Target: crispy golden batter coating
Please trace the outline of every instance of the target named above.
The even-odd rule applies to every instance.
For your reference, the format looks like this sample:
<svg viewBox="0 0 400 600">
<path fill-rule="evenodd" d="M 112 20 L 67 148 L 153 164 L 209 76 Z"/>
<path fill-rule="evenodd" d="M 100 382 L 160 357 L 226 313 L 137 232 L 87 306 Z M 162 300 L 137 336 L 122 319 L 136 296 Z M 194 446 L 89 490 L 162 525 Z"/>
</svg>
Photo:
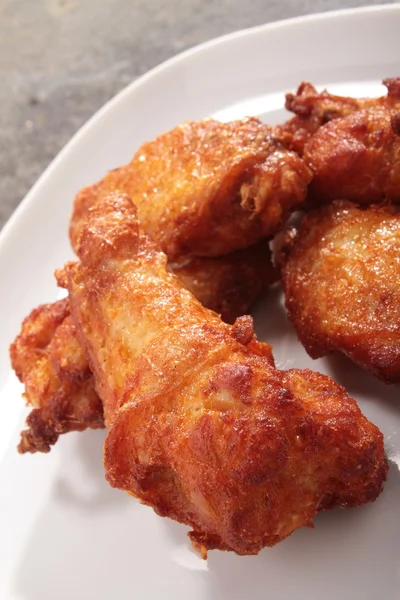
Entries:
<svg viewBox="0 0 400 600">
<path fill-rule="evenodd" d="M 69 291 L 72 314 L 82 343 L 90 359 L 109 430 L 105 446 L 105 463 L 107 478 L 111 485 L 127 491 L 155 509 L 158 514 L 171 517 L 193 527 L 191 539 L 204 556 L 209 548 L 232 550 L 240 554 L 256 554 L 263 546 L 275 544 L 312 519 L 321 508 L 358 505 L 374 500 L 380 492 L 387 470 L 381 433 L 361 413 L 355 402 L 328 377 L 307 371 L 280 372 L 274 368 L 269 346 L 254 340 L 251 317 L 243 317 L 233 326 L 223 323 L 216 314 L 206 309 L 166 270 L 166 256 L 157 251 L 140 229 L 135 210 L 128 197 L 114 194 L 91 209 L 78 246 L 79 263 L 69 270 Z"/>
<path fill-rule="evenodd" d="M 69 303 L 66 299 L 37 308 L 25 319 L 20 333 L 11 347 L 12 364 L 20 380 L 25 386 L 25 396 L 27 403 L 39 409 L 32 411 L 28 418 L 29 430 L 22 432 L 22 440 L 19 447 L 20 452 L 48 451 L 57 440 L 60 433 L 102 426 L 103 420 L 102 404 L 97 395 L 87 361 L 70 318 Z M 179 265 L 169 265 L 169 269 L 175 273 L 184 287 L 193 293 L 202 304 L 220 314 L 224 321 L 233 323 L 237 317 L 247 313 L 261 291 L 277 279 L 277 271 L 272 265 L 268 242 L 263 241 L 251 247 L 224 257 L 191 259 Z M 56 272 L 59 286 L 66 287 L 67 268 Z"/>
<path fill-rule="evenodd" d="M 10 347 L 10 355 L 13 368 L 18 378 L 22 381 L 41 359 L 43 355 L 43 350 L 47 347 L 58 328 L 69 314 L 69 303 L 66 298 L 55 303 L 36 307 L 22 323 L 21 333 Z M 39 406 L 40 403 L 34 391 L 29 393 L 29 402 L 35 406 Z"/>
<path fill-rule="evenodd" d="M 167 255 L 171 262 L 186 256 L 220 256 L 250 245 L 265 237 L 274 235 L 292 212 L 303 202 L 311 174 L 308 168 L 296 154 L 285 149 L 271 137 L 271 128 L 254 118 L 247 119 L 225 123 L 212 120 L 185 123 L 143 145 L 137 152 L 129 165 L 112 171 L 99 183 L 81 191 L 76 198 L 70 228 L 71 241 L 74 248 L 88 207 L 98 198 L 114 191 L 127 193 L 135 204 L 144 230 Z"/>
<path fill-rule="evenodd" d="M 388 89 L 387 95 L 376 98 L 356 98 L 333 95 L 326 90 L 318 92 L 312 84 L 307 82 L 301 83 L 295 94 L 287 93 L 285 107 L 296 115 L 281 126 L 277 126 L 274 135 L 285 147 L 295 151 L 302 156 L 305 144 L 318 129 L 330 121 L 347 116 L 359 110 L 382 106 L 390 109 L 400 105 L 400 78 L 384 79 L 383 83 Z"/>
<path fill-rule="evenodd" d="M 25 386 L 25 398 L 28 404 L 34 407 L 27 419 L 28 430 L 22 432 L 18 449 L 21 453 L 41 451 L 47 453 L 61 434 L 71 431 L 80 431 L 86 428 L 99 428 L 103 426 L 103 406 L 94 389 L 94 381 L 86 358 L 76 335 L 75 328 L 69 315 L 69 303 L 66 299 L 51 304 L 43 305 L 35 309 L 23 322 L 21 331 L 10 348 L 12 365 L 19 379 Z"/>
<path fill-rule="evenodd" d="M 346 117 L 332 121 L 319 129 L 311 138 L 304 148 L 304 158 L 315 174 L 310 188 L 310 196 L 315 203 L 329 202 L 338 198 L 343 198 L 362 204 L 376 203 L 388 198 L 396 202 L 400 201 L 400 113 L 383 107 L 376 107 L 366 110 L 361 110 Z"/>
<path fill-rule="evenodd" d="M 176 275 L 182 285 L 192 293 L 204 306 L 217 312 L 225 322 L 232 323 L 241 315 L 247 314 L 261 292 L 278 279 L 277 271 L 272 264 L 270 248 L 267 239 L 260 242 L 243 250 L 239 250 L 227 256 L 214 258 L 193 258 L 180 264 L 168 265 L 169 269 Z"/>
<path fill-rule="evenodd" d="M 334 350 L 339 350 L 386 383 L 400 382 L 400 213 L 393 207 L 372 207 L 363 210 L 343 200 L 314 211 L 305 216 L 297 232 L 291 234 L 282 271 L 282 281 L 286 296 L 286 304 L 290 318 L 302 343 L 311 357 L 318 358 Z"/>
</svg>

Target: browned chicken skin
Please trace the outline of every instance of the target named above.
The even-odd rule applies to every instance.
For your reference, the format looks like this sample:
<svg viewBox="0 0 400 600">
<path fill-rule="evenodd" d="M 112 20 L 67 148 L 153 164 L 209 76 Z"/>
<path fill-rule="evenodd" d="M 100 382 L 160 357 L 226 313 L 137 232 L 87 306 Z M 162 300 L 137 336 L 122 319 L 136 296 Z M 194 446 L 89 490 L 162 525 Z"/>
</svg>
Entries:
<svg viewBox="0 0 400 600">
<path fill-rule="evenodd" d="M 334 95 L 325 90 L 318 92 L 312 84 L 307 82 L 301 83 L 295 94 L 290 93 L 286 94 L 285 108 L 296 115 L 282 125 L 275 127 L 274 136 L 286 147 L 302 156 L 305 144 L 320 127 L 333 120 L 348 116 L 360 110 L 376 107 L 384 107 L 390 109 L 395 109 L 400 106 L 400 78 L 384 79 L 383 83 L 387 88 L 387 95 L 376 98 L 356 98 Z"/>
<path fill-rule="evenodd" d="M 395 202 L 400 200 L 400 77 L 382 81 L 388 90 L 387 95 L 377 98 L 356 98 L 336 96 L 325 91 L 318 93 L 310 83 L 302 83 L 295 94 L 286 94 L 286 107 L 297 115 L 284 124 L 275 128 L 274 137 L 286 147 L 297 152 L 312 170 L 313 176 L 308 195 L 308 206 L 328 203 L 338 198 L 343 198 L 362 204 L 369 204 L 379 202 L 388 198 Z"/>
<path fill-rule="evenodd" d="M 400 278 L 400 210 L 391 206 L 361 209 L 348 202 L 341 201 L 311 212 L 305 216 L 296 232 L 291 232 L 283 259 L 282 282 L 285 292 L 288 313 L 302 343 L 311 357 L 318 358 L 334 350 L 339 350 L 386 383 L 400 382 L 400 292 L 398 283 Z"/>
<path fill-rule="evenodd" d="M 58 439 L 59 435 L 70 431 L 101 427 L 103 422 L 103 408 L 94 388 L 94 383 L 89 366 L 69 315 L 69 300 L 64 300 L 38 307 L 24 320 L 21 330 L 10 349 L 11 363 L 18 377 L 25 386 L 25 398 L 28 404 L 34 407 L 27 420 L 29 430 L 23 431 L 19 448 L 20 452 L 47 452 Z M 233 323 L 236 318 L 246 313 L 261 291 L 276 279 L 276 271 L 272 266 L 270 249 L 266 241 L 224 257 L 191 259 L 180 265 L 169 266 L 185 288 L 192 292 L 203 305 L 219 313 L 226 322 Z M 57 274 L 59 286 L 66 287 L 66 274 L 60 270 Z"/>
<path fill-rule="evenodd" d="M 218 313 L 225 322 L 232 323 L 240 316 L 247 314 L 254 303 L 263 291 L 278 279 L 278 273 L 272 263 L 268 240 L 264 240 L 246 249 L 236 251 L 224 257 L 208 258 L 193 258 L 188 261 L 167 266 L 176 275 L 182 285 L 187 289 L 206 307 Z"/>
<path fill-rule="evenodd" d="M 341 197 L 360 204 L 368 204 L 380 202 L 388 198 L 395 202 L 400 202 L 400 113 L 381 107 L 376 107 L 366 110 L 362 110 L 343 118 L 331 122 L 318 130 L 307 143 L 304 149 L 304 158 L 315 174 L 310 188 L 310 200 L 316 204 L 327 203 Z"/>
<path fill-rule="evenodd" d="M 364 416 L 342 388 L 325 376 L 300 369 L 283 373 L 274 368 L 269 347 L 255 340 L 250 317 L 243 317 L 233 327 L 222 322 L 216 314 L 203 307 L 166 269 L 166 259 L 141 232 L 135 209 L 128 197 L 114 194 L 92 207 L 78 243 L 79 262 L 68 270 L 71 310 L 78 334 L 91 363 L 109 429 L 105 447 L 106 475 L 111 485 L 124 489 L 162 514 L 192 526 L 192 542 L 205 555 L 208 549 L 216 548 L 254 555 L 265 545 L 274 545 L 308 522 L 324 507 L 361 505 L 377 498 L 387 471 L 382 435 Z"/>
<path fill-rule="evenodd" d="M 260 292 L 276 279 L 266 234 L 273 235 L 303 199 L 311 174 L 300 159 L 271 140 L 271 128 L 253 118 L 224 124 L 213 120 L 185 123 L 141 146 L 129 164 L 111 171 L 99 182 L 80 191 L 76 197 L 70 223 L 70 236 L 72 247 L 76 249 L 77 240 L 89 208 L 107 194 L 116 191 L 128 194 L 137 206 L 144 229 L 169 258 L 169 266 L 196 297 L 207 307 L 219 313 L 225 321 L 232 322 L 239 316 L 248 312 Z M 243 206 L 234 208 L 239 188 L 242 202 L 254 199 L 255 207 L 249 210 Z M 183 240 L 188 233 L 179 233 L 187 228 L 191 229 L 190 240 L 170 251 L 177 243 L 177 238 Z M 212 247 L 208 256 L 203 257 L 203 236 Z M 254 236 L 251 231 L 264 228 L 261 221 L 270 219 L 263 234 Z M 238 236 L 233 244 L 231 235 L 235 229 Z M 218 219 L 218 231 L 213 229 L 213 220 Z M 256 204 L 265 203 L 258 210 Z M 261 237 L 261 241 L 251 243 Z"/>
<path fill-rule="evenodd" d="M 225 124 L 210 120 L 183 124 L 145 144 L 137 151 L 131 163 L 110 172 L 99 182 L 80 191 L 75 200 L 70 225 L 70 239 L 74 249 L 89 207 L 109 193 L 116 191 L 128 194 L 137 205 L 144 229 L 169 257 L 170 267 L 204 305 L 221 314 L 224 320 L 233 322 L 237 316 L 247 313 L 260 292 L 276 279 L 266 238 L 257 243 L 251 243 L 264 235 L 253 235 L 256 229 L 272 235 L 276 232 L 296 206 L 303 200 L 310 173 L 301 160 L 292 153 L 281 149 L 270 137 L 271 128 L 254 119 L 245 119 Z M 255 206 L 251 209 L 236 206 L 240 187 L 241 202 L 254 200 Z M 211 245 L 209 256 L 203 257 L 204 236 Z M 191 229 L 189 242 L 183 242 L 189 234 L 179 232 Z M 213 220 L 218 220 L 218 230 L 213 230 Z M 232 237 L 234 229 L 238 233 L 235 243 Z M 264 230 L 261 221 L 270 219 Z M 183 243 L 176 248 L 177 236 Z"/>
<path fill-rule="evenodd" d="M 310 171 L 296 154 L 287 150 L 271 137 L 272 129 L 255 118 L 248 118 L 241 121 L 221 123 L 212 119 L 182 124 L 141 147 L 127 166 L 112 171 L 100 182 L 83 190 L 76 197 L 70 228 L 71 241 L 74 248 L 88 207 L 98 198 L 115 191 L 127 193 L 136 205 L 144 230 L 167 255 L 172 262 L 185 256 L 220 256 L 251 245 L 263 238 L 274 236 L 294 209 L 302 204 L 311 175 Z"/>
<path fill-rule="evenodd" d="M 21 453 L 28 452 L 48 452 L 61 434 L 71 431 L 80 431 L 89 428 L 103 428 L 103 408 L 102 403 L 95 391 L 92 374 L 71 320 L 68 298 L 51 304 L 43 305 L 34 310 L 23 322 L 21 331 L 10 349 L 12 365 L 18 377 L 25 385 L 25 398 L 28 404 L 34 407 L 27 419 L 28 430 L 22 432 L 18 449 Z"/>
</svg>

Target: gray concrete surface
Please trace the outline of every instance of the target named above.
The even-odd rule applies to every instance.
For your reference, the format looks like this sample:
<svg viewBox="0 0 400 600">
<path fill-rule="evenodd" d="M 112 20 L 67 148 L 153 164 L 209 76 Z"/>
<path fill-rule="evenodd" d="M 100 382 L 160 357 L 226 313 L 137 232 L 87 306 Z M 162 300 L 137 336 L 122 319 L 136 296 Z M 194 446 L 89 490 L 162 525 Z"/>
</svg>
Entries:
<svg viewBox="0 0 400 600">
<path fill-rule="evenodd" d="M 0 228 L 47 165 L 82 124 L 119 90 L 150 68 L 187 48 L 212 38 L 235 30 L 284 18 L 340 8 L 362 6 L 366 4 L 383 4 L 387 0 L 366 2 L 355 0 L 78 0 L 0 0 Z"/>
</svg>

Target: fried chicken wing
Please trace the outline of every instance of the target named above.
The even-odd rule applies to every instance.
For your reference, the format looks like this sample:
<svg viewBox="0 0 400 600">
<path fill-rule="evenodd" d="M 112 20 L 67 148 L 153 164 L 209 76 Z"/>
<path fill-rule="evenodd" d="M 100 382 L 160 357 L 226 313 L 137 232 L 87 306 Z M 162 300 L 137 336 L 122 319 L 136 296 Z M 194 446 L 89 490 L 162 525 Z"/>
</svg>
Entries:
<svg viewBox="0 0 400 600">
<path fill-rule="evenodd" d="M 400 107 L 400 78 L 384 79 L 382 83 L 387 87 L 387 95 L 376 98 L 357 98 L 334 95 L 325 90 L 318 92 L 312 84 L 307 82 L 301 83 L 295 94 L 290 93 L 286 94 L 285 108 L 296 115 L 282 125 L 275 128 L 274 136 L 286 147 L 302 156 L 305 144 L 318 129 L 330 121 L 347 116 L 357 111 L 374 107 L 385 107 L 390 109 Z"/>
<path fill-rule="evenodd" d="M 307 143 L 304 149 L 304 158 L 314 172 L 314 176 L 310 189 L 311 200 L 318 204 L 328 202 L 338 198 L 343 198 L 362 204 L 376 203 L 388 198 L 396 202 L 400 202 L 400 112 L 392 111 L 386 108 L 377 107 L 366 110 L 362 110 L 343 118 L 335 120 L 320 128 Z"/>
<path fill-rule="evenodd" d="M 138 150 L 130 164 L 110 172 L 103 180 L 79 193 L 75 201 L 70 230 L 71 240 L 74 248 L 88 207 L 98 198 L 114 191 L 127 193 L 135 204 L 144 230 L 167 255 L 170 261 L 180 260 L 184 256 L 220 256 L 251 245 L 264 237 L 274 236 L 292 212 L 303 202 L 311 174 L 308 168 L 296 154 L 285 149 L 271 137 L 271 128 L 254 117 L 226 123 L 210 120 L 185 123 L 145 144 Z"/>
<path fill-rule="evenodd" d="M 323 507 L 359 505 L 374 500 L 381 490 L 387 469 L 381 432 L 362 415 L 355 402 L 328 377 L 307 371 L 280 372 L 274 368 L 269 346 L 255 340 L 250 317 L 243 317 L 233 326 L 223 323 L 217 315 L 203 307 L 166 268 L 167 260 L 141 231 L 135 208 L 128 197 L 114 194 L 91 208 L 78 244 L 79 262 L 69 270 L 69 290 L 72 315 L 82 343 L 89 358 L 109 429 L 105 447 L 106 476 L 111 485 L 127 491 L 162 514 L 192 526 L 191 540 L 204 556 L 209 548 L 232 550 L 240 554 L 255 554 L 265 545 L 274 545 L 311 520 Z"/>
<path fill-rule="evenodd" d="M 93 377 L 69 314 L 69 300 L 65 299 L 51 304 L 43 305 L 34 310 L 23 322 L 21 331 L 10 348 L 12 365 L 19 379 L 25 386 L 25 398 L 28 404 L 34 407 L 27 419 L 28 429 L 22 432 L 18 449 L 20 453 L 31 452 L 48 452 L 61 434 L 71 431 L 80 431 L 87 428 L 103 428 L 103 408 L 102 403 L 95 391 Z"/>
<path fill-rule="evenodd" d="M 361 209 L 344 200 L 311 212 L 305 216 L 297 231 L 291 234 L 283 259 L 282 282 L 285 291 L 288 313 L 302 343 L 312 358 L 317 358 L 337 349 L 386 383 L 400 382 L 400 213 L 396 207 L 373 207 Z"/>
</svg>

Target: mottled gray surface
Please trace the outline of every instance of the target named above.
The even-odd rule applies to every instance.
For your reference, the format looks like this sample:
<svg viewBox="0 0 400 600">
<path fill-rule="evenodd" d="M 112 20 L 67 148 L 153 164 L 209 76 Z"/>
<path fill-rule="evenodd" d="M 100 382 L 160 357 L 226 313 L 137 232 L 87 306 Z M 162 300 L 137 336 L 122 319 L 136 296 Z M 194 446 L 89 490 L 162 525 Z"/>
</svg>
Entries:
<svg viewBox="0 0 400 600">
<path fill-rule="evenodd" d="M 79 127 L 111 97 L 138 76 L 157 64 L 187 48 L 209 39 L 235 30 L 284 18 L 339 8 L 360 6 L 373 3 L 353 0 L 219 0 L 212 3 L 204 0 L 0 0 L 0 228 L 43 170 Z M 386 1 L 375 0 L 374 4 L 382 4 Z"/>
</svg>

